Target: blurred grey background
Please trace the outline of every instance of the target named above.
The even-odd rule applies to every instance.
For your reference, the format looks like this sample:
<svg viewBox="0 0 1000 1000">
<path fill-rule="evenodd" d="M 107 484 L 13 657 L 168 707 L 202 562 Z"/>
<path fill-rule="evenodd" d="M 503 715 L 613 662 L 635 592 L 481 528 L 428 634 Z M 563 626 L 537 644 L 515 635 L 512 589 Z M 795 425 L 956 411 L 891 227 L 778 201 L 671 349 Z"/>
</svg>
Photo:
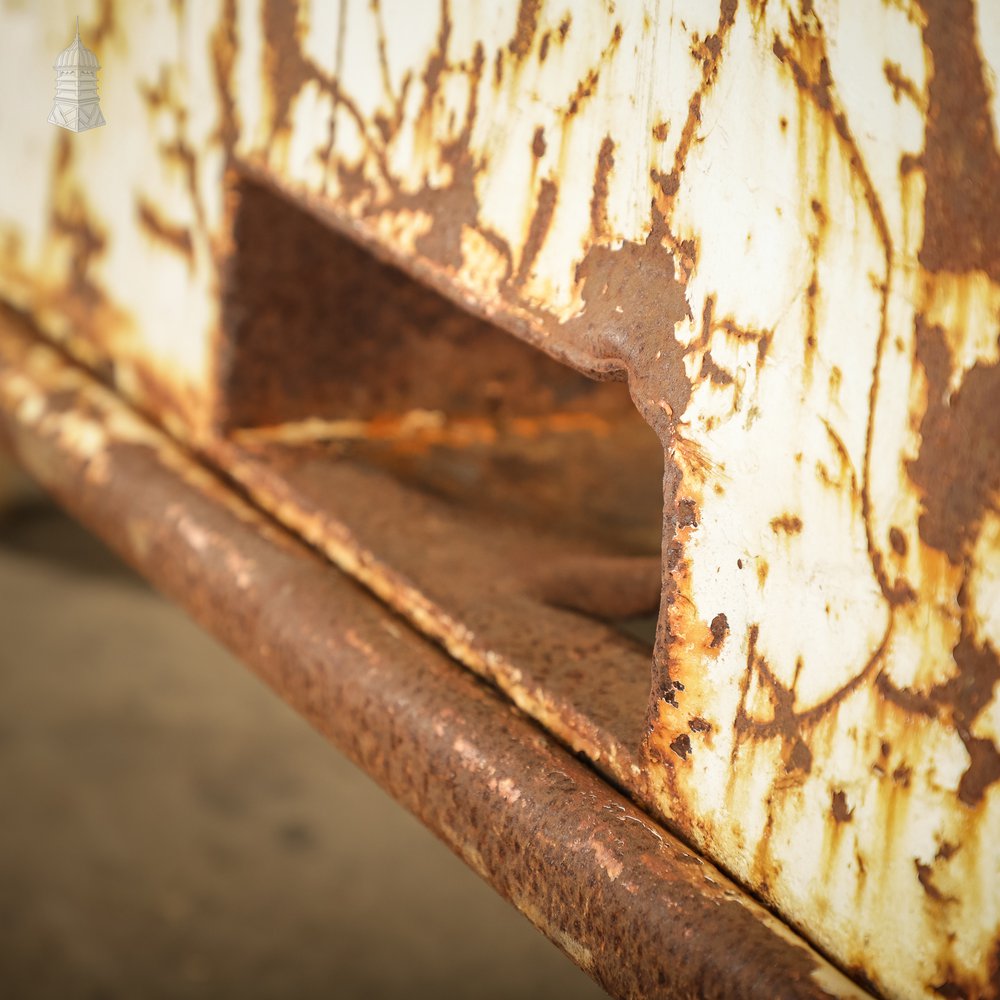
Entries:
<svg viewBox="0 0 1000 1000">
<path fill-rule="evenodd" d="M 0 515 L 0 996 L 5 998 L 346 997 L 601 997 L 603 992 L 414 820 L 302 722 L 237 662 L 66 517 L 42 500 L 27 500 Z"/>
</svg>

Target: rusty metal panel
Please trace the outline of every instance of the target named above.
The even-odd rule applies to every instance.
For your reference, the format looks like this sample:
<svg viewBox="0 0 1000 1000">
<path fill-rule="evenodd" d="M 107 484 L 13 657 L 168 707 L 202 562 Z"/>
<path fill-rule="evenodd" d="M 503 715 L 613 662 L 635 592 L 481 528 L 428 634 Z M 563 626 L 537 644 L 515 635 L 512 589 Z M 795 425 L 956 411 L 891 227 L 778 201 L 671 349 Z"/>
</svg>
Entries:
<svg viewBox="0 0 1000 1000">
<path fill-rule="evenodd" d="M 350 580 L 250 506 L 176 443 L 30 333 L 19 319 L 0 307 L 0 434 L 25 466 L 76 516 L 234 650 L 318 729 L 396 797 L 592 976 L 616 997 L 864 999 L 867 995 L 716 869 L 636 808 L 497 694 L 401 623 Z"/>
<path fill-rule="evenodd" d="M 0 292 L 135 400 L 225 463 L 247 461 L 211 431 L 231 410 L 234 329 L 219 301 L 235 246 L 239 177 L 275 186 L 327 222 L 554 357 L 595 376 L 626 378 L 634 404 L 661 439 L 665 463 L 664 586 L 646 738 L 627 783 L 636 795 L 852 971 L 892 996 L 994 996 L 1000 971 L 1000 708 L 1000 513 L 1000 390 L 999 9 L 991 0 L 763 3 L 399 3 L 221 0 L 209 4 L 129 5 L 107 1 L 80 11 L 82 35 L 103 63 L 102 99 L 111 125 L 72 144 L 19 103 L 5 115 L 31 142 L 0 161 Z M 6 0 L 0 94 L 48 91 L 51 57 L 68 42 L 72 12 L 56 2 L 38 12 Z M 278 512 L 306 532 L 310 504 L 301 498 Z M 418 587 L 401 599 L 418 621 L 428 595 Z M 342 418 L 335 395 L 312 416 Z M 308 419 L 273 434 L 309 437 Z M 258 475 L 257 501 L 279 508 Z M 364 577 L 342 544 L 332 555 Z M 473 636 L 483 623 L 455 622 Z"/>
</svg>

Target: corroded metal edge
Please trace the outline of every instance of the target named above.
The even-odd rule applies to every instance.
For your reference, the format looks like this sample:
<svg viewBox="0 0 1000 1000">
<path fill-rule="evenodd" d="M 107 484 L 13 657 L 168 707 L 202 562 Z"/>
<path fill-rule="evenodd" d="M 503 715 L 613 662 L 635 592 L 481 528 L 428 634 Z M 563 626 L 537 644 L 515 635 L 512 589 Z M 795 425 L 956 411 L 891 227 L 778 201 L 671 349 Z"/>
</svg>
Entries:
<svg viewBox="0 0 1000 1000">
<path fill-rule="evenodd" d="M 0 439 L 59 502 L 252 667 L 260 677 L 437 835 L 609 992 L 619 997 L 862 997 L 866 994 L 718 871 L 625 800 L 500 696 L 402 624 L 354 583 L 267 519 L 95 381 L 38 341 L 9 312 L 0 312 Z"/>
</svg>

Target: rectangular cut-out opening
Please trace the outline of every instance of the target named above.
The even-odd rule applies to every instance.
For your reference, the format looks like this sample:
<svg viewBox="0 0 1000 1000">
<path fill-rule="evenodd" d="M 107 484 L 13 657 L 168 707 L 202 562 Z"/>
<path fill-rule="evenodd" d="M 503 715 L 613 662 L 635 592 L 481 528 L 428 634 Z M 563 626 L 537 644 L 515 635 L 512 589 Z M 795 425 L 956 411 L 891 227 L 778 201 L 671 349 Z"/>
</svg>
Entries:
<svg viewBox="0 0 1000 1000">
<path fill-rule="evenodd" d="M 544 529 L 604 541 L 623 555 L 659 555 L 662 503 L 662 448 L 635 409 L 624 383 L 594 381 L 464 310 L 395 267 L 385 263 L 264 185 L 243 179 L 237 186 L 233 256 L 228 265 L 224 290 L 224 341 L 220 352 L 219 417 L 225 429 L 264 427 L 300 427 L 302 436 L 309 437 L 308 421 L 359 460 L 380 465 L 436 494 L 508 517 L 527 520 Z"/>
<path fill-rule="evenodd" d="M 582 746 L 581 732 L 598 746 L 637 747 L 646 715 L 653 631 L 659 604 L 663 455 L 660 442 L 635 409 L 624 382 L 595 382 L 459 306 L 363 249 L 275 191 L 243 178 L 234 185 L 233 255 L 224 268 L 224 333 L 218 360 L 219 424 L 241 455 L 235 474 L 255 498 L 472 667 L 514 693 L 529 688 L 560 708 L 561 720 L 545 720 L 554 731 L 565 722 L 567 738 Z"/>
</svg>

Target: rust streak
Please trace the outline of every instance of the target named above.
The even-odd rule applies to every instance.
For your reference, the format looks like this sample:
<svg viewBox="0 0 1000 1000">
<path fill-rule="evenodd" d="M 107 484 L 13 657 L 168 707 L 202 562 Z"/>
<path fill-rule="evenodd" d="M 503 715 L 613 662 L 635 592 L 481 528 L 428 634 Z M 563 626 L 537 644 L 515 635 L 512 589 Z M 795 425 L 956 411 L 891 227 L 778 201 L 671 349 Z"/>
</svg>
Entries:
<svg viewBox="0 0 1000 1000">
<path fill-rule="evenodd" d="M 602 141 L 599 151 L 595 168 L 592 197 L 590 207 L 591 230 L 595 238 L 599 239 L 608 235 L 607 201 L 609 189 L 609 176 L 615 165 L 614 155 L 615 143 L 607 134 Z"/>
<path fill-rule="evenodd" d="M 169 247 L 186 258 L 193 267 L 193 245 L 190 230 L 185 226 L 168 222 L 164 220 L 155 206 L 144 198 L 140 198 L 137 207 L 137 218 L 140 225 L 151 237 Z"/>
<path fill-rule="evenodd" d="M 898 104 L 903 95 L 910 100 L 919 108 L 923 109 L 925 102 L 923 97 L 912 80 L 905 76 L 897 63 L 887 60 L 883 63 L 883 73 L 893 92 L 894 99 Z"/>
<path fill-rule="evenodd" d="M 515 33 L 509 44 L 509 50 L 516 60 L 522 60 L 530 52 L 538 25 L 539 14 L 541 6 L 540 0 L 520 0 L 517 15 Z"/>
<path fill-rule="evenodd" d="M 531 275 L 531 270 L 544 242 L 552 221 L 558 194 L 558 187 L 553 180 L 546 178 L 542 182 L 518 269 L 513 280 L 515 286 L 523 285 Z"/>
</svg>

